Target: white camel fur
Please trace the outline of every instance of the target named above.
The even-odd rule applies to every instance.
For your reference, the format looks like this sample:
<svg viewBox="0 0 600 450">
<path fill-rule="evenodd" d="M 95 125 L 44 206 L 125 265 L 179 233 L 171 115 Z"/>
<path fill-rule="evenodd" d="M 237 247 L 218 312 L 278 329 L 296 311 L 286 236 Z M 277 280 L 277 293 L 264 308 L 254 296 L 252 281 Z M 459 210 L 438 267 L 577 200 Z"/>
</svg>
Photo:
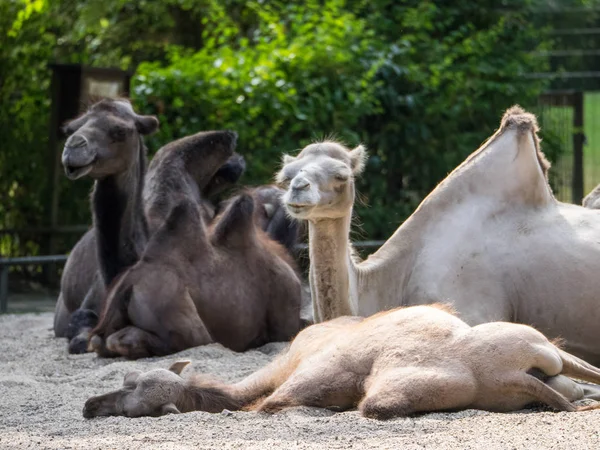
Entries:
<svg viewBox="0 0 600 450">
<path fill-rule="evenodd" d="M 550 338 L 561 337 L 568 351 L 594 364 L 600 363 L 600 211 L 557 202 L 547 181 L 548 164 L 540 148 L 535 117 L 515 105 L 505 113 L 498 131 L 442 181 L 378 251 L 362 262 L 357 259 L 348 240 L 355 192 L 354 179 L 363 169 L 367 154 L 362 146 L 349 150 L 335 141 L 310 144 L 295 157 L 285 155 L 283 167 L 277 176 L 278 182 L 287 189 L 282 200 L 293 217 L 307 220 L 309 227 L 310 283 L 316 322 L 346 315 L 368 316 L 394 307 L 442 302 L 451 303 L 461 318 L 471 325 L 497 321 L 517 322 L 532 325 Z"/>
<path fill-rule="evenodd" d="M 256 410 L 271 413 L 293 406 L 310 406 L 344 410 L 357 407 L 367 417 L 384 419 L 426 412 L 473 408 L 502 412 L 518 410 L 533 403 L 542 403 L 560 411 L 594 410 L 598 405 L 578 407 L 571 402 L 585 397 L 585 389 L 571 380 L 569 376 L 600 383 L 600 370 L 559 349 L 533 328 L 525 325 L 495 322 L 470 327 L 442 305 L 401 308 L 368 317 L 342 317 L 308 327 L 299 333 L 288 349 L 268 365 L 235 384 L 229 385 L 200 376 L 183 378 L 178 375 L 189 361 L 176 362 L 169 370 L 157 369 L 144 373 L 137 371 L 127 374 L 122 389 L 88 399 L 83 410 L 84 417 L 123 415 L 132 417 L 193 411 Z M 598 385 L 589 385 L 590 389 L 598 391 Z"/>
</svg>

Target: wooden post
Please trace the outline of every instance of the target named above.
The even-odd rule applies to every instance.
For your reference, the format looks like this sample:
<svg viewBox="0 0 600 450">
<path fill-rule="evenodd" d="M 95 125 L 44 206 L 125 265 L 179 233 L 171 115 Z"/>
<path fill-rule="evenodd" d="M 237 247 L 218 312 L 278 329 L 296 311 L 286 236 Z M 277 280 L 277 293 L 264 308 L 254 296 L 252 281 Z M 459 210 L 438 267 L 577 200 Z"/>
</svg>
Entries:
<svg viewBox="0 0 600 450">
<path fill-rule="evenodd" d="M 583 150 L 584 140 L 584 100 L 583 92 L 575 92 L 573 95 L 573 108 L 574 112 L 573 117 L 573 167 L 572 190 L 572 203 L 580 205 L 582 202 L 584 194 Z"/>
<path fill-rule="evenodd" d="M 60 189 L 60 181 L 59 177 L 61 172 L 60 163 L 60 155 L 57 149 L 58 138 L 59 118 L 58 110 L 61 93 L 61 88 L 58 74 L 56 70 L 52 70 L 51 89 L 51 108 L 49 126 L 48 153 L 49 183 L 48 200 L 49 209 L 48 212 L 49 233 L 47 237 L 46 249 L 46 253 L 51 255 L 56 253 L 56 237 L 55 233 L 58 223 L 58 216 Z M 56 281 L 57 274 L 55 266 L 51 265 L 45 267 L 45 274 L 46 282 L 50 284 Z"/>
<path fill-rule="evenodd" d="M 8 297 L 8 279 L 9 265 L 1 265 L 0 268 L 0 314 L 4 314 L 7 313 Z"/>
</svg>

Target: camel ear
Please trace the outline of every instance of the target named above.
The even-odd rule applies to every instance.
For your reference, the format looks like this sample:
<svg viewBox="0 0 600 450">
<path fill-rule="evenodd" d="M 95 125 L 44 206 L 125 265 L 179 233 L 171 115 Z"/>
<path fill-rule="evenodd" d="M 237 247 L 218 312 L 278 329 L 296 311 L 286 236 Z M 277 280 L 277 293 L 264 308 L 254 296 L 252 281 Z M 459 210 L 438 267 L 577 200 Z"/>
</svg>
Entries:
<svg viewBox="0 0 600 450">
<path fill-rule="evenodd" d="M 282 159 L 283 165 L 287 165 L 287 164 L 291 163 L 296 160 L 296 157 L 287 154 L 283 154 Z"/>
<path fill-rule="evenodd" d="M 350 151 L 351 166 L 353 174 L 356 175 L 360 174 L 364 169 L 366 162 L 368 156 L 365 148 L 363 145 L 359 145 Z"/>
<path fill-rule="evenodd" d="M 174 414 L 181 414 L 181 411 L 177 408 L 175 404 L 171 403 L 170 403 L 163 405 L 161 408 L 161 415 Z"/>
<path fill-rule="evenodd" d="M 143 135 L 148 135 L 154 133 L 158 129 L 159 125 L 159 120 L 154 116 L 143 116 L 137 115 L 135 121 L 136 127 L 139 133 Z"/>
<path fill-rule="evenodd" d="M 81 116 L 66 123 L 60 127 L 60 131 L 66 136 L 70 136 L 83 126 L 88 120 L 87 113 Z"/>
<path fill-rule="evenodd" d="M 180 375 L 184 368 L 192 362 L 189 360 L 181 360 L 183 361 L 178 361 L 174 363 L 170 366 L 168 370 L 178 375 Z"/>
<path fill-rule="evenodd" d="M 135 386 L 137 380 L 142 373 L 140 370 L 135 370 L 126 374 L 123 381 L 123 385 L 126 386 Z"/>
</svg>

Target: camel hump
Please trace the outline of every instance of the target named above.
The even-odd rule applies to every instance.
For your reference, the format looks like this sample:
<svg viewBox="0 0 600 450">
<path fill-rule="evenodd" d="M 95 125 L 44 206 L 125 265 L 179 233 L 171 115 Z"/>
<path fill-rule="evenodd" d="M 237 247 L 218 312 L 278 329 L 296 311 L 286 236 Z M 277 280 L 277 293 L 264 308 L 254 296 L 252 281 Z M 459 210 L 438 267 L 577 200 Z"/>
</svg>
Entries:
<svg viewBox="0 0 600 450">
<path fill-rule="evenodd" d="M 184 200 L 175 205 L 171 210 L 165 222 L 165 226 L 166 230 L 169 234 L 180 231 L 183 231 L 183 228 L 190 225 L 200 227 L 201 225 L 200 213 L 197 205 L 190 201 Z"/>
<path fill-rule="evenodd" d="M 173 250 L 177 249 L 182 252 L 187 257 L 191 258 L 205 239 L 205 230 L 204 223 L 200 215 L 199 205 L 194 202 L 187 200 L 183 200 L 175 205 L 170 211 L 165 221 L 161 226 L 154 234 L 147 245 L 141 260 L 147 262 L 152 260 L 159 255 L 164 254 L 166 248 Z"/>
<path fill-rule="evenodd" d="M 248 242 L 255 230 L 253 219 L 254 209 L 254 200 L 250 194 L 246 193 L 242 193 L 230 204 L 218 221 L 213 231 L 212 240 L 215 245 L 230 246 L 234 246 L 243 245 Z"/>
<path fill-rule="evenodd" d="M 527 132 L 538 133 L 539 128 L 536 117 L 531 113 L 526 112 L 523 108 L 518 105 L 514 105 L 508 109 L 504 114 L 501 123 L 501 130 L 516 129 L 521 132 Z"/>
</svg>

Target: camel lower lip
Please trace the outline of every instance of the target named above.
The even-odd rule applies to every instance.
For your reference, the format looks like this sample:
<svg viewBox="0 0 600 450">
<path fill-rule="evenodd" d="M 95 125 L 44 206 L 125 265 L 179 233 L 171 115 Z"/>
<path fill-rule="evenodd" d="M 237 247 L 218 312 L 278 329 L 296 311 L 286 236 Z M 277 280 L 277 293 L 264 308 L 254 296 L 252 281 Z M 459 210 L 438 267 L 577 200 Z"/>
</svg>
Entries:
<svg viewBox="0 0 600 450">
<path fill-rule="evenodd" d="M 311 208 L 313 206 L 309 205 L 304 205 L 286 204 L 287 208 L 293 213 L 299 213 L 307 210 Z"/>
<path fill-rule="evenodd" d="M 93 162 L 84 166 L 78 167 L 69 166 L 65 166 L 65 171 L 66 175 L 69 179 L 74 180 L 84 176 L 91 171 Z"/>
</svg>

